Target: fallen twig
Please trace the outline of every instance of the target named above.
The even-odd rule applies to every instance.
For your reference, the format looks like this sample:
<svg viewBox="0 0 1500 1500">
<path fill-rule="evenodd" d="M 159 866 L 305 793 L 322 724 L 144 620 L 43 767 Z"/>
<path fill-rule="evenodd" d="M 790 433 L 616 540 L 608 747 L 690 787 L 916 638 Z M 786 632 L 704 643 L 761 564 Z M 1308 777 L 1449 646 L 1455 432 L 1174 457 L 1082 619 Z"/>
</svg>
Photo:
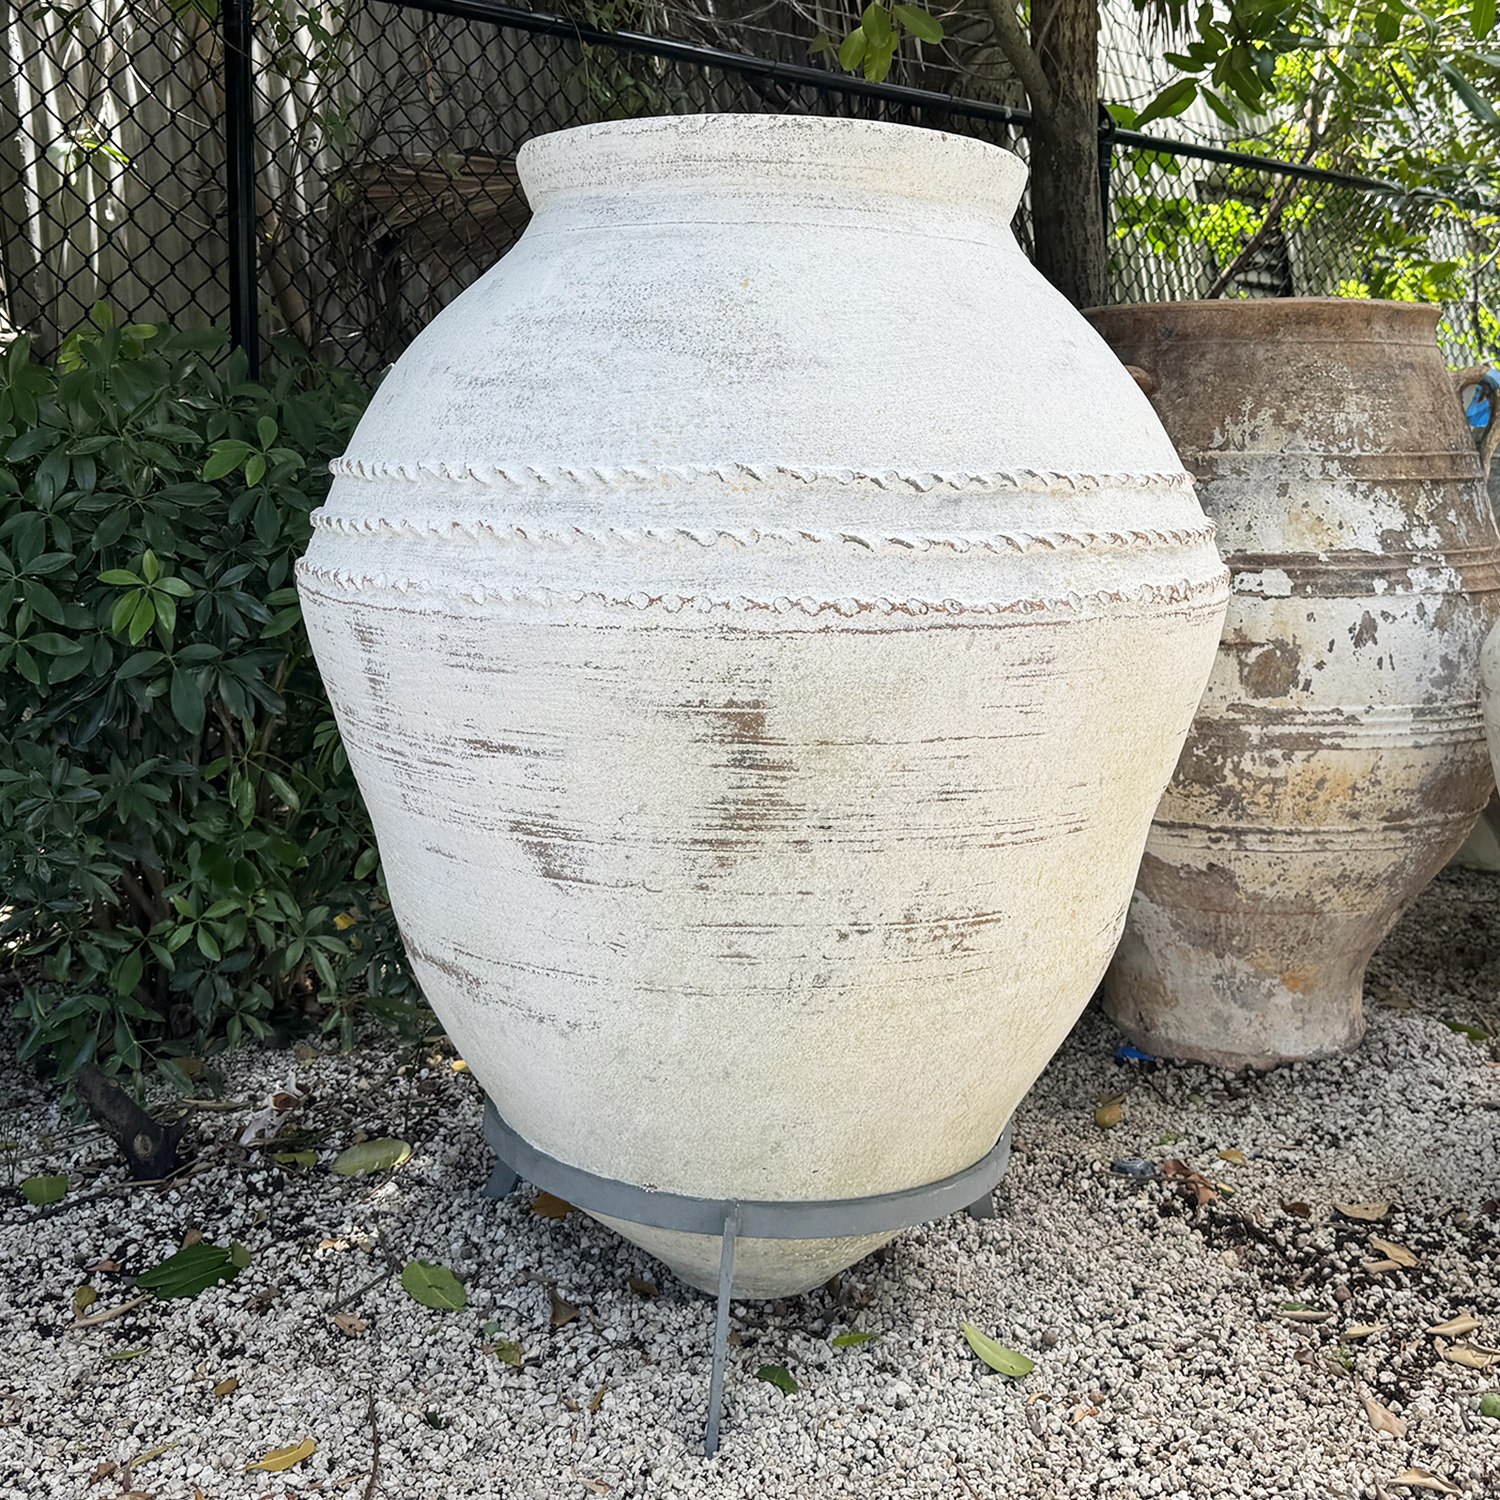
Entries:
<svg viewBox="0 0 1500 1500">
<path fill-rule="evenodd" d="M 381 1441 L 377 1418 L 375 1400 L 372 1386 L 368 1395 L 368 1417 L 371 1429 L 372 1453 L 372 1461 L 367 1484 L 364 1493 L 364 1500 L 374 1500 L 378 1478 L 380 1445 Z"/>
<path fill-rule="evenodd" d="M 347 1297 L 329 1307 L 327 1311 L 329 1317 L 357 1303 L 367 1292 L 381 1285 L 401 1270 L 400 1264 L 392 1258 L 388 1267 L 385 1271 L 363 1285 Z"/>
</svg>

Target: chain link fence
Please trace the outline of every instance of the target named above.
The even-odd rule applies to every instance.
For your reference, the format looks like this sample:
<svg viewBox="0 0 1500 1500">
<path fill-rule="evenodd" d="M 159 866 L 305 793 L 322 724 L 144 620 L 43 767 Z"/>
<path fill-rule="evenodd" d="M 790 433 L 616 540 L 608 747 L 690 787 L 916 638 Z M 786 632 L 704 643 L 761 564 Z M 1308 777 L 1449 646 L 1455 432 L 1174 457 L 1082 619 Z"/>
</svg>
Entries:
<svg viewBox="0 0 1500 1500">
<path fill-rule="evenodd" d="M 519 144 L 536 133 L 617 117 L 711 111 L 790 112 L 875 119 L 959 131 L 1026 154 L 1025 110 L 903 86 L 876 85 L 806 63 L 719 51 L 703 42 L 629 31 L 670 16 L 633 0 L 589 10 L 611 28 L 477 0 L 350 0 L 338 11 L 297 0 L 259 0 L 248 28 L 247 0 L 0 0 L 10 70 L 1 84 L 0 310 L 48 351 L 102 298 L 128 320 L 225 323 L 254 296 L 260 338 L 288 333 L 326 358 L 370 375 L 395 358 L 423 325 L 512 245 L 529 218 L 513 165 Z M 1145 300 L 1222 295 L 1334 294 L 1421 298 L 1444 303 L 1443 343 L 1455 365 L 1500 351 L 1500 212 L 1398 193 L 1384 184 L 1121 131 L 1107 141 L 1114 300 Z M 245 159 L 231 160 L 224 144 L 238 118 Z M 225 37 L 251 36 L 248 70 L 233 46 Z M 1029 251 L 1030 229 L 1024 202 L 1015 229 Z"/>
</svg>

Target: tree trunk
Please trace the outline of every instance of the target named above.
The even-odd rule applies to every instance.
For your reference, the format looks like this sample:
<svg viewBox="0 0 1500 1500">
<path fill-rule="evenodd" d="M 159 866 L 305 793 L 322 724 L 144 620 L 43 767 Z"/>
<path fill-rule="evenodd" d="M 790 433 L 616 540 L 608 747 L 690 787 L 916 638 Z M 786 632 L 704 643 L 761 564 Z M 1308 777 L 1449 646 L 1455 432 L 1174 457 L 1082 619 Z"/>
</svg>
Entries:
<svg viewBox="0 0 1500 1500">
<path fill-rule="evenodd" d="M 1033 0 L 1031 40 L 1053 95 L 1052 109 L 1037 111 L 1031 142 L 1031 202 L 1036 264 L 1044 276 L 1078 308 L 1108 302 L 1107 253 L 1100 192 L 1098 130 L 1098 0 Z"/>
</svg>

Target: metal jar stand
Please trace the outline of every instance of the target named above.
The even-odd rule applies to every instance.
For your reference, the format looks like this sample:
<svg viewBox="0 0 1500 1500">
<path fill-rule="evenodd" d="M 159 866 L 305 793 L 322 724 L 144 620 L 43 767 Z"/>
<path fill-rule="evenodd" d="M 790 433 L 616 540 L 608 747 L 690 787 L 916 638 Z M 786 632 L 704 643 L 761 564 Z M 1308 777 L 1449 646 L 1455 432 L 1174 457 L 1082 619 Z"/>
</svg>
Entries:
<svg viewBox="0 0 1500 1500">
<path fill-rule="evenodd" d="M 490 1199 L 507 1197 L 521 1178 L 587 1212 L 655 1228 L 719 1237 L 722 1241 L 716 1322 L 704 1452 L 712 1457 L 718 1445 L 727 1354 L 730 1300 L 737 1239 L 828 1239 L 885 1234 L 965 1209 L 975 1218 L 995 1217 L 991 1194 L 1008 1167 L 1012 1129 L 1008 1122 L 993 1148 L 975 1164 L 935 1183 L 867 1197 L 818 1201 L 713 1200 L 660 1191 L 597 1175 L 560 1161 L 532 1147 L 505 1122 L 490 1098 L 485 1099 L 484 1137 L 499 1161 L 483 1192 Z"/>
</svg>

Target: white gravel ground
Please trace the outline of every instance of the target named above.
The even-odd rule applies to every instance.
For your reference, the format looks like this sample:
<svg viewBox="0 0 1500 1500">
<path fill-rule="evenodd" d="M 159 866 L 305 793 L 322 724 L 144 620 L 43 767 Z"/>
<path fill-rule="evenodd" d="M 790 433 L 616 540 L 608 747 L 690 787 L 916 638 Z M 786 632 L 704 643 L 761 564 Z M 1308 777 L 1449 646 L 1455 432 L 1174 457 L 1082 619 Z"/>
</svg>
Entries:
<svg viewBox="0 0 1500 1500">
<path fill-rule="evenodd" d="M 319 1166 L 303 1174 L 231 1144 L 245 1114 L 196 1111 L 189 1135 L 207 1169 L 174 1187 L 105 1191 L 122 1176 L 107 1140 L 60 1117 L 55 1089 L 14 1068 L 0 1075 L 0 1135 L 19 1142 L 15 1175 L 68 1171 L 70 1197 L 42 1212 L 0 1187 L 0 1497 L 276 1497 L 758 1497 L 1366 1496 L 1399 1500 L 1445 1491 L 1400 1486 L 1418 1469 L 1467 1497 L 1500 1497 L 1500 1422 L 1479 1412 L 1500 1376 L 1451 1362 L 1427 1328 L 1468 1312 L 1486 1321 L 1470 1342 L 1500 1345 L 1500 1069 L 1493 1045 L 1452 1031 L 1444 1019 L 1500 1026 L 1500 875 L 1448 874 L 1422 899 L 1371 966 L 1369 1038 L 1354 1058 L 1260 1076 L 1116 1064 L 1109 1023 L 1088 1013 L 1019 1112 L 1016 1151 L 994 1222 L 955 1217 L 909 1233 L 844 1276 L 839 1292 L 735 1308 L 727 1429 L 718 1458 L 700 1456 L 713 1304 L 583 1215 L 537 1217 L 529 1188 L 502 1205 L 485 1202 L 478 1088 L 434 1047 L 403 1053 L 376 1038 L 352 1054 L 246 1050 L 222 1059 L 227 1098 L 257 1101 L 292 1076 L 312 1097 L 292 1123 L 321 1136 Z M 104 1311 L 132 1298 L 132 1279 L 196 1230 L 219 1243 L 242 1240 L 255 1258 L 233 1283 L 80 1329 L 73 1320 L 74 1291 L 90 1283 Z M 445 1263 L 468 1287 L 463 1312 L 429 1312 L 389 1279 L 347 1308 L 368 1326 L 350 1338 L 329 1313 L 387 1267 L 390 1256 Z M 409 1138 L 413 1160 L 382 1179 L 333 1177 L 326 1163 L 359 1132 Z M 1122 1158 L 1177 1159 L 1235 1190 L 1197 1212 L 1180 1185 L 1111 1172 Z M 1034 1373 L 1015 1382 L 985 1370 L 960 1336 L 966 1319 L 1037 1359 Z M 317 1451 L 285 1473 L 244 1472 L 263 1453 L 312 1437 Z M 1418 1266 L 1370 1273 L 1372 1233 L 1411 1250 Z M 484 1351 L 489 1322 L 526 1352 L 520 1371 Z M 1343 1218 L 1334 1203 L 1391 1202 L 1380 1224 Z M 1124 1092 L 1123 1123 L 1106 1132 L 1094 1122 L 1101 1097 Z M 765 1363 L 787 1366 L 801 1387 L 789 1396 L 754 1375 Z M 1374 1430 L 1362 1397 L 1379 1401 L 1405 1436 Z M 548 1282 L 581 1313 L 554 1331 Z M 857 1326 L 879 1339 L 836 1350 L 831 1336 Z M 1356 1343 L 1340 1336 L 1361 1323 L 1389 1328 Z M 631 1290 L 630 1277 L 657 1282 L 656 1298 Z M 1287 1319 L 1289 1301 L 1329 1318 Z"/>
</svg>

